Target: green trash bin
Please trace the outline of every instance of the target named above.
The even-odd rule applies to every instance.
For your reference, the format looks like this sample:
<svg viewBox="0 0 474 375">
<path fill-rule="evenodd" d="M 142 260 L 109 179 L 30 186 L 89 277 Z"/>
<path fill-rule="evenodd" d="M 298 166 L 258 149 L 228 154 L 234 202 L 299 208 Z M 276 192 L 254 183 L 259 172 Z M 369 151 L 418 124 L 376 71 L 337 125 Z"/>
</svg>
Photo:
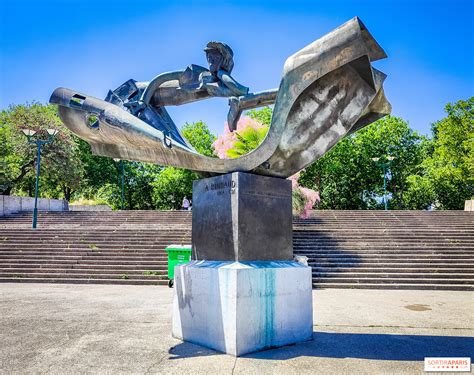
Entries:
<svg viewBox="0 0 474 375">
<path fill-rule="evenodd" d="M 189 262 L 191 259 L 192 248 L 191 245 L 169 245 L 165 250 L 168 255 L 168 276 L 169 280 L 168 285 L 171 289 L 174 283 L 173 278 L 174 280 L 174 269 L 176 265 Z"/>
</svg>

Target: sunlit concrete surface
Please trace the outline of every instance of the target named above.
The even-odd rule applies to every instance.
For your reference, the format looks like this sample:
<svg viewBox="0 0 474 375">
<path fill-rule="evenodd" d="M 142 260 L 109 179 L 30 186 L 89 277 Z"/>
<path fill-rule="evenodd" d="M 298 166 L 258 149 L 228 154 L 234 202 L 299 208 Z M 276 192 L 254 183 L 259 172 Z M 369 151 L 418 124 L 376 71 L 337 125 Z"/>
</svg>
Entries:
<svg viewBox="0 0 474 375">
<path fill-rule="evenodd" d="M 236 358 L 171 338 L 171 315 L 172 291 L 166 287 L 151 286 L 22 284 L 5 283 L 0 285 L 0 372 L 5 374 L 18 373 L 44 373 L 61 374 L 86 373 L 155 373 L 234 374 L 377 373 L 423 373 L 423 357 L 474 356 L 474 292 L 379 290 L 344 290 L 330 289 L 313 291 L 314 328 L 313 341 Z"/>
</svg>

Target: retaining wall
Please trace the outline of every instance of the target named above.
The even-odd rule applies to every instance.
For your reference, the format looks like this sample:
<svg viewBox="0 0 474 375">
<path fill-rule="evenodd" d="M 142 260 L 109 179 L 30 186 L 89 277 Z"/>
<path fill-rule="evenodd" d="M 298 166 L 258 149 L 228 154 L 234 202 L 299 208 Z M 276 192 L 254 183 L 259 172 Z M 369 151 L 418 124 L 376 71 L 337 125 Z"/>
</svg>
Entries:
<svg viewBox="0 0 474 375">
<path fill-rule="evenodd" d="M 33 211 L 34 207 L 34 197 L 23 197 L 4 195 L 0 195 L 0 216 L 4 216 L 12 214 L 17 212 L 24 211 Z M 68 203 L 66 200 L 62 200 L 45 198 L 38 198 L 38 209 L 41 211 L 68 211 Z"/>
</svg>

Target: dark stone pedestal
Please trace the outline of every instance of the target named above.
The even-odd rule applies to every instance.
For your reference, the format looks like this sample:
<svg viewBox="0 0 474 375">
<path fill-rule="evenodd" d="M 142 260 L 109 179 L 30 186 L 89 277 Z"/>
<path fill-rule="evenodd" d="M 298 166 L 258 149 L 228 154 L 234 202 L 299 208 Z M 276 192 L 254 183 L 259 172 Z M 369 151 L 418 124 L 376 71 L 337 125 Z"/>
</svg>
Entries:
<svg viewBox="0 0 474 375">
<path fill-rule="evenodd" d="M 291 260 L 293 256 L 292 241 L 292 211 L 291 182 L 283 179 L 238 172 L 230 174 L 200 180 L 193 182 L 192 242 L 193 252 L 193 259 L 202 260 L 237 261 L 270 260 Z"/>
</svg>

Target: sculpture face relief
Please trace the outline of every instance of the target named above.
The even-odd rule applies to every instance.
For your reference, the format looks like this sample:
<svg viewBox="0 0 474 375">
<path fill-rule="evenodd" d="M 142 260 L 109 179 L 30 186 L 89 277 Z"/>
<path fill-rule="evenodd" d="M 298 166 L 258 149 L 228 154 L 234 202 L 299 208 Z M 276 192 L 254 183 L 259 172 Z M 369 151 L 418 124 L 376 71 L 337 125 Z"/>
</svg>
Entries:
<svg viewBox="0 0 474 375">
<path fill-rule="evenodd" d="M 213 75 L 217 75 L 217 71 L 220 69 L 222 61 L 223 61 L 223 56 L 216 50 L 210 50 L 206 52 L 206 55 L 209 66 L 209 70 Z"/>
<path fill-rule="evenodd" d="M 233 58 L 234 54 L 231 48 L 227 44 L 220 42 L 213 41 L 209 42 L 204 50 L 209 65 L 209 69 L 212 73 L 214 71 L 216 72 L 221 69 L 230 74 L 232 71 L 234 64 Z M 211 67 L 211 62 L 215 66 Z"/>
<path fill-rule="evenodd" d="M 219 174 L 240 171 L 285 178 L 299 171 L 320 157 L 346 135 L 390 113 L 391 108 L 383 92 L 384 74 L 371 66 L 372 61 L 387 57 L 360 19 L 356 17 L 286 59 L 280 88 L 254 93 L 231 77 L 234 62 L 232 49 L 223 42 L 209 42 L 205 50 L 209 68 L 191 64 L 187 69 L 160 74 L 148 83 L 130 80 L 108 94 L 104 101 L 64 88 L 57 88 L 49 101 L 59 105 L 59 113 L 65 125 L 90 144 L 94 153 L 110 157 L 148 162 L 185 168 L 208 174 Z M 267 137 L 257 149 L 237 159 L 221 160 L 200 155 L 186 141 L 166 110 L 168 105 L 181 105 L 213 97 L 228 97 L 230 107 L 227 119 L 230 130 L 234 130 L 239 117 L 243 110 L 274 104 L 273 117 Z M 98 125 L 92 128 L 88 120 L 92 115 L 99 119 Z"/>
</svg>

